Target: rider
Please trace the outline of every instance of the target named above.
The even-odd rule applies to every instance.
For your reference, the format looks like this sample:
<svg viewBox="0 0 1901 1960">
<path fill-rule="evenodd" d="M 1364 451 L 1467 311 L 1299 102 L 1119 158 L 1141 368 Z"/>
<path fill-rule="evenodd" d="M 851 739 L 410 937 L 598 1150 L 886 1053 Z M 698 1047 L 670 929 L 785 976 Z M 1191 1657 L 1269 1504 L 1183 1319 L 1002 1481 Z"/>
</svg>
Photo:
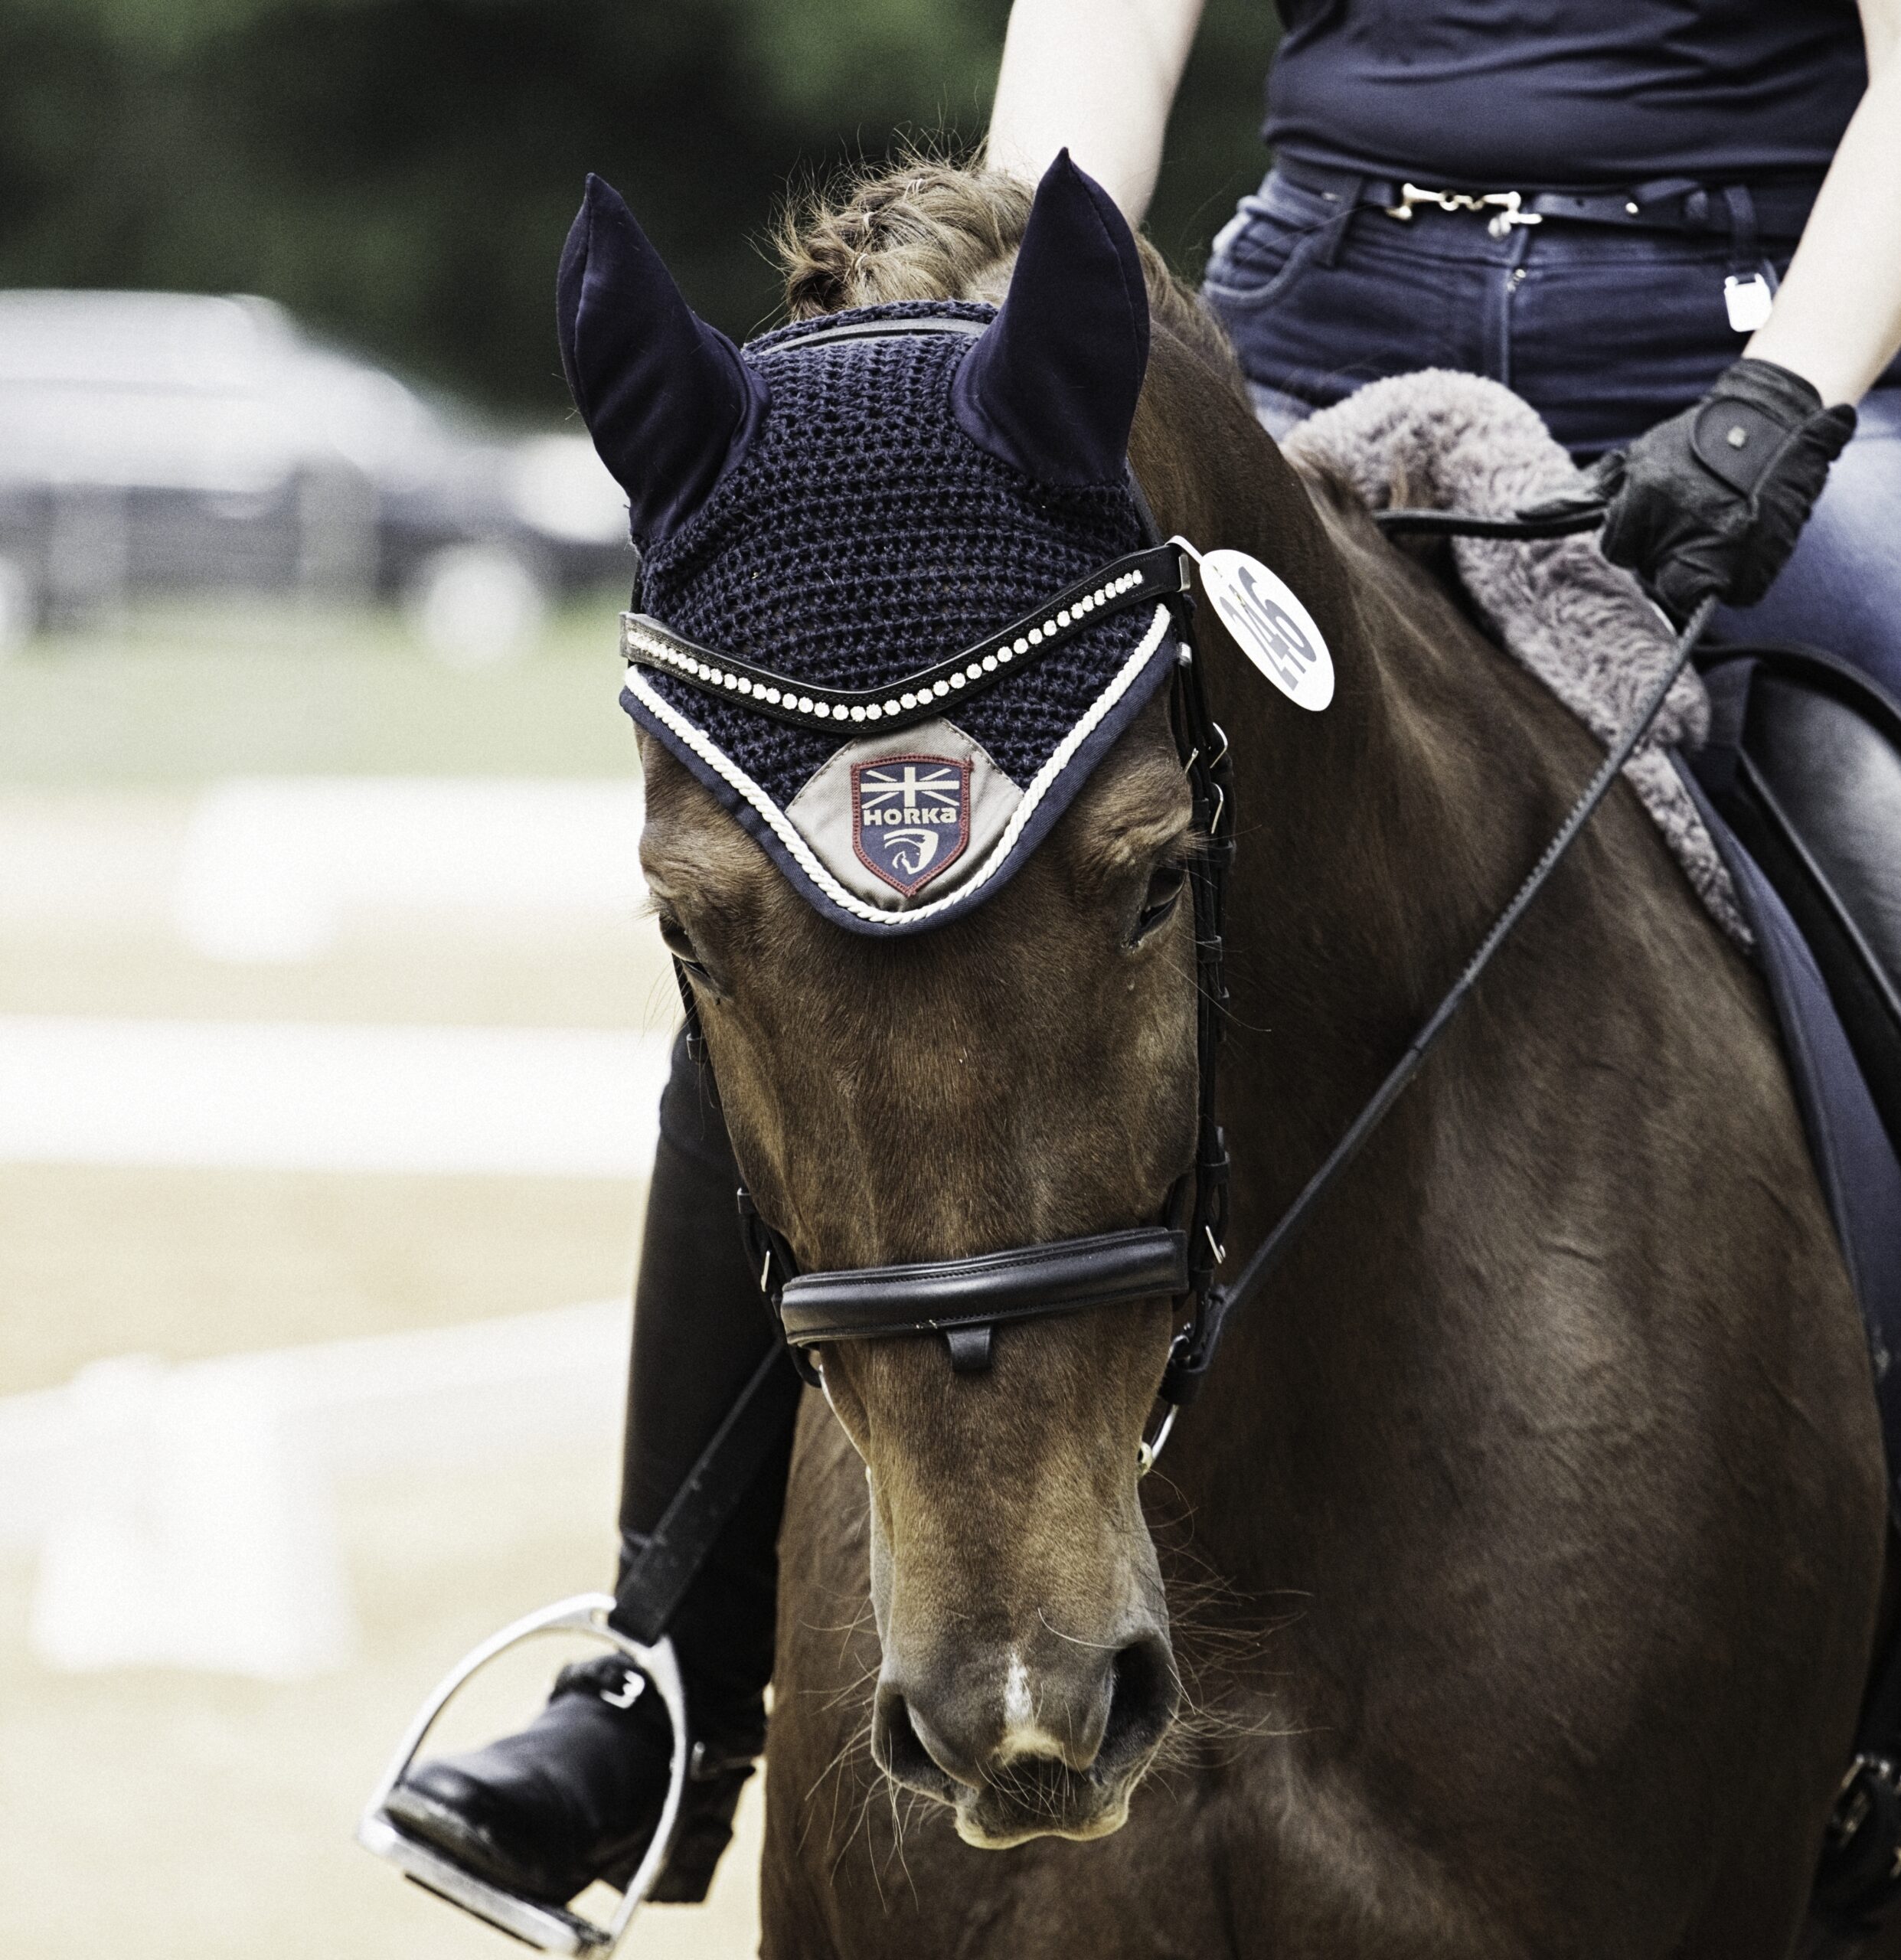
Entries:
<svg viewBox="0 0 1901 1960">
<path fill-rule="evenodd" d="M 1488 373 L 1527 397 L 1613 498 L 1603 542 L 1681 618 L 1707 593 L 1746 606 L 1756 635 L 1817 639 L 1901 691 L 1901 0 L 1635 0 L 1609 11 L 1589 0 L 1279 0 L 1286 32 L 1269 78 L 1266 135 L 1276 165 L 1218 238 L 1205 292 L 1235 343 L 1264 418 L 1277 433 L 1370 380 L 1433 365 Z M 687 1472 L 776 1340 L 732 1222 L 736 1175 L 723 1127 L 681 1045 L 664 1099 L 636 1299 L 620 1521 L 624 1581 Z M 420 1765 L 389 1803 L 404 1826 L 505 1889 L 554 1902 L 631 1869 L 650 1838 L 665 1789 L 670 1741 L 655 1698 L 629 1693 L 626 1664 L 610 1658 L 566 1669 L 532 1725 L 479 1752 Z M 1138 220 L 1154 188 L 1167 117 L 1204 0 L 1015 0 L 989 134 L 991 163 L 1033 179 L 1064 144 Z M 654 1897 L 703 1898 L 763 1733 L 791 1395 L 779 1395 L 764 1459 L 668 1625 L 680 1658 L 697 1757 L 683 1828 Z"/>
</svg>

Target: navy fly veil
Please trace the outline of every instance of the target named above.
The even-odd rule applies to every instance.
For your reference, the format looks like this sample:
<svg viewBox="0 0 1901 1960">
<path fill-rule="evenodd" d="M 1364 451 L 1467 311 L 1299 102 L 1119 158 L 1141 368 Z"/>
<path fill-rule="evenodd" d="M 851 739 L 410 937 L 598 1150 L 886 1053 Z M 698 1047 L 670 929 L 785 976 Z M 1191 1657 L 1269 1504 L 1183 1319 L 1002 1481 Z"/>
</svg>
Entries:
<svg viewBox="0 0 1901 1960">
<path fill-rule="evenodd" d="M 1123 459 L 1147 354 L 1147 302 L 1133 240 L 1106 194 L 1062 158 L 1040 186 L 1003 309 L 949 301 L 884 305 L 776 330 L 739 349 L 693 316 L 620 199 L 593 179 L 564 254 L 559 286 L 562 345 L 570 384 L 605 460 L 629 494 L 632 534 L 644 556 L 635 608 L 623 619 L 624 707 L 730 808 L 811 904 L 839 925 L 864 933 L 917 931 L 942 923 L 998 890 L 1040 841 L 1178 657 L 1166 598 L 1178 583 L 1149 542 Z"/>
<path fill-rule="evenodd" d="M 1164 1394 L 1190 1394 L 1226 1217 L 1227 1155 L 1213 1118 L 1224 870 L 1233 844 L 1227 743 L 1209 721 L 1187 638 L 1184 546 L 1159 541 L 1125 454 L 1149 351 L 1147 290 L 1135 239 L 1111 200 L 1063 154 L 1039 185 L 1001 309 L 946 300 L 884 305 L 776 331 L 741 350 L 694 317 L 618 196 L 593 178 L 563 256 L 557 298 L 569 384 L 603 457 L 627 492 L 642 578 L 622 627 L 625 707 L 730 809 L 812 906 L 847 929 L 895 935 L 938 926 L 998 890 L 1059 817 L 1103 753 L 1171 675 L 1171 724 L 1203 843 L 1187 873 L 1194 903 L 1199 1113 L 1195 1155 L 1154 1222 L 924 1266 L 801 1274 L 789 1243 L 740 1191 L 740 1213 L 762 1285 L 802 1372 L 817 1380 L 810 1348 L 892 1333 L 940 1333 L 959 1370 L 987 1368 L 995 1324 L 1136 1298 L 1174 1295 L 1185 1312 Z M 682 970 L 690 1046 L 699 1039 L 696 992 Z"/>
</svg>

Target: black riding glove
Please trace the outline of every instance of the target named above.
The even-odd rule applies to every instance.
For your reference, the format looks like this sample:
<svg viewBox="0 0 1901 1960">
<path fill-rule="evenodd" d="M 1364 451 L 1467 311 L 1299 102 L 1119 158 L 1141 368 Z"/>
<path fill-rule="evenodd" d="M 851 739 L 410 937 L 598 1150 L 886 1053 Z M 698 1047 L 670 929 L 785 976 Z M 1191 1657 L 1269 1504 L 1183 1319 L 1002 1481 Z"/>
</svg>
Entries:
<svg viewBox="0 0 1901 1960">
<path fill-rule="evenodd" d="M 1846 404 L 1826 408 L 1809 382 L 1773 362 L 1746 358 L 1736 361 L 1698 403 L 1645 433 L 1626 450 L 1607 454 L 1586 475 L 1609 504 L 1600 542 L 1605 557 L 1637 571 L 1680 624 L 1707 595 L 1744 607 L 1759 601 L 1788 557 L 1822 488 L 1829 467 L 1855 432 L 1857 412 Z"/>
</svg>

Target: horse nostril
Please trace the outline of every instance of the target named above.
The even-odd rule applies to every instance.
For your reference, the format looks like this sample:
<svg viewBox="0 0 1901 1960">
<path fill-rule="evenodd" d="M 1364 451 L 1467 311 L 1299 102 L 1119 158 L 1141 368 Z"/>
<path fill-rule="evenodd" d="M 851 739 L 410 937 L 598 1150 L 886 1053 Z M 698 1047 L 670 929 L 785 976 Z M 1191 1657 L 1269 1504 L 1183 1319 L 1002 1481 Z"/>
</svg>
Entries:
<svg viewBox="0 0 1901 1960">
<path fill-rule="evenodd" d="M 887 1679 L 877 1688 L 872 1726 L 873 1756 L 880 1768 L 899 1785 L 954 1805 L 986 1788 L 1004 1791 L 1018 1807 L 1052 1815 L 1083 1782 L 1117 1783 L 1138 1774 L 1174 1720 L 1180 1700 L 1179 1684 L 1168 1640 L 1159 1631 L 1144 1634 L 1105 1660 L 1103 1649 L 1063 1649 L 1056 1658 L 1077 1664 L 1030 1676 L 1013 1651 L 999 1707 L 993 1677 L 961 1684 L 949 1681 L 915 1696 Z"/>
<path fill-rule="evenodd" d="M 904 1695 L 895 1688 L 881 1684 L 877 1694 L 873 1723 L 873 1756 L 880 1769 L 900 1785 L 948 1802 L 955 1802 L 956 1779 L 942 1766 L 920 1736 Z"/>
<path fill-rule="evenodd" d="M 1181 1687 L 1168 1642 L 1158 1634 L 1145 1635 L 1122 1648 L 1111 1664 L 1111 1700 L 1097 1760 L 1104 1768 L 1118 1768 L 1152 1751 L 1175 1719 L 1181 1699 Z"/>
</svg>

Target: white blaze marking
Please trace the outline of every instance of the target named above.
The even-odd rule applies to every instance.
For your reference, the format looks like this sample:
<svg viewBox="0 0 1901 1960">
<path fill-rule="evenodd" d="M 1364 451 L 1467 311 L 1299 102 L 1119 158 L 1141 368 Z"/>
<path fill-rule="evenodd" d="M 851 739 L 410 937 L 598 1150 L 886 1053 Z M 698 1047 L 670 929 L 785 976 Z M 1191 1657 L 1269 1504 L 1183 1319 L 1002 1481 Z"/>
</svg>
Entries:
<svg viewBox="0 0 1901 1960">
<path fill-rule="evenodd" d="M 1034 1710 L 1030 1695 L 1027 1672 L 1020 1655 L 1011 1650 L 1004 1691 L 1004 1713 L 1007 1727 L 1014 1730 L 1027 1726 L 1034 1721 Z"/>
<path fill-rule="evenodd" d="M 1004 1762 L 1023 1756 L 1058 1757 L 1061 1753 L 1061 1744 L 1037 1719 L 1027 1671 L 1020 1655 L 1014 1648 L 1010 1655 L 1004 1691 L 1004 1728 L 998 1753 Z"/>
</svg>

